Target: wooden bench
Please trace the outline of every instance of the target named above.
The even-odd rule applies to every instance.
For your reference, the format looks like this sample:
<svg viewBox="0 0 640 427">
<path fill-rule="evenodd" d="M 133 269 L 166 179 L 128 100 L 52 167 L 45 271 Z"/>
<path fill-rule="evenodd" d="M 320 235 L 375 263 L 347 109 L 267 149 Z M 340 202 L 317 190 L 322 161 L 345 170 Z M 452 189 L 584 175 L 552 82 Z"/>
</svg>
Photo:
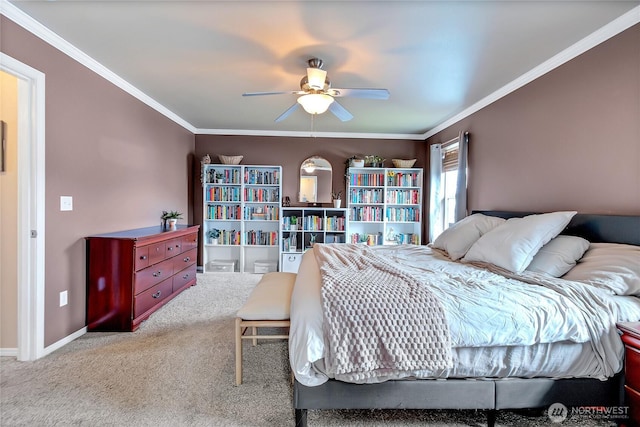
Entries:
<svg viewBox="0 0 640 427">
<path fill-rule="evenodd" d="M 258 334 L 258 328 L 288 328 L 290 324 L 290 308 L 291 296 L 296 277 L 296 273 L 273 272 L 265 274 L 254 288 L 246 302 L 237 313 L 235 324 L 235 351 L 236 373 L 236 385 L 240 385 L 242 381 L 242 340 L 252 340 L 253 346 L 257 344 L 257 339 L 288 339 L 288 334 Z M 246 333 L 250 330 L 251 334 Z"/>
</svg>

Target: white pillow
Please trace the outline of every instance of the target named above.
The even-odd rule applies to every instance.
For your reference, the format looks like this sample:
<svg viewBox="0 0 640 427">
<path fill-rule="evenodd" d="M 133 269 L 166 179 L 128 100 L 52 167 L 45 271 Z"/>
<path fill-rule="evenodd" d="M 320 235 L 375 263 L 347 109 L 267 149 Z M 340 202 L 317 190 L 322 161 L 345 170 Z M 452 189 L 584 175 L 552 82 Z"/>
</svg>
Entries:
<svg viewBox="0 0 640 427">
<path fill-rule="evenodd" d="M 516 273 L 522 273 L 526 268 L 540 248 L 561 232 L 577 212 L 573 211 L 565 211 L 534 215 L 518 218 L 511 218 L 482 236 L 474 243 L 464 257 L 462 261 L 475 261 L 486 262 Z"/>
<path fill-rule="evenodd" d="M 543 246 L 533 258 L 526 270 L 550 275 L 554 277 L 559 277 L 563 275 L 576 265 L 577 260 L 581 258 L 585 252 L 589 247 L 589 241 L 580 237 L 559 235 Z"/>
<path fill-rule="evenodd" d="M 631 295 L 640 296 L 640 246 L 610 243 L 592 243 L 587 251 L 574 268 L 564 275 L 561 279 L 583 282 L 609 291 L 618 295 Z"/>
<path fill-rule="evenodd" d="M 484 234 L 499 225 L 505 222 L 503 218 L 488 216 L 481 214 L 474 214 L 457 222 L 442 232 L 435 240 L 431 246 L 446 251 L 452 260 L 457 260 L 463 257 L 472 245 Z"/>
</svg>

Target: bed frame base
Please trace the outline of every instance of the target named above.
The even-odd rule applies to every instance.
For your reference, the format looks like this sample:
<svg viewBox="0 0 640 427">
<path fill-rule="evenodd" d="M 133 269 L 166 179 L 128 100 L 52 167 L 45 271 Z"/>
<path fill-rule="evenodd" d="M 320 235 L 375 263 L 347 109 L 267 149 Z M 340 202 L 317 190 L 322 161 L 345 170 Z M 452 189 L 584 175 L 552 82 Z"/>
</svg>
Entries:
<svg viewBox="0 0 640 427">
<path fill-rule="evenodd" d="M 463 409 L 486 410 L 488 426 L 495 426 L 498 410 L 545 408 L 554 403 L 561 403 L 568 407 L 585 406 L 620 406 L 624 401 L 624 379 L 621 373 L 606 381 L 584 378 L 550 379 L 544 378 L 493 380 L 468 380 L 462 379 L 389 381 L 381 383 L 360 385 L 331 380 L 319 386 L 307 387 L 295 381 L 293 401 L 296 427 L 307 427 L 307 409 Z"/>
</svg>

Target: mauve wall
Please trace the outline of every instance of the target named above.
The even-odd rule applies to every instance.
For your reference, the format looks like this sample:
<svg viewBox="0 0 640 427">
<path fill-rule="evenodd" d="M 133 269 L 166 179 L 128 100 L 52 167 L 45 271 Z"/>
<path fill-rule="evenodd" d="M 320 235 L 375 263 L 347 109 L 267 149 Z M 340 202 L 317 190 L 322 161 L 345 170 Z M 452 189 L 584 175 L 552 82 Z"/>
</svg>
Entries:
<svg viewBox="0 0 640 427">
<path fill-rule="evenodd" d="M 568 209 L 586 213 L 640 214 L 640 25 L 636 25 L 538 79 L 428 139 L 429 144 L 449 140 L 461 130 L 470 131 L 469 164 L 469 208 L 532 211 L 546 211 Z"/>
<path fill-rule="evenodd" d="M 172 209 L 189 214 L 184 221 L 190 220 L 191 158 L 194 145 L 194 135 L 12 22 L 2 16 L 0 23 L 1 48 L 4 53 L 46 74 L 46 193 L 45 212 L 46 218 L 45 269 L 45 347 L 85 327 L 85 235 L 160 224 L 160 211 Z M 62 213 L 59 209 L 61 195 L 73 196 L 73 211 Z M 59 292 L 68 290 L 68 306 L 59 307 Z"/>
<path fill-rule="evenodd" d="M 385 166 L 392 167 L 391 158 L 418 159 L 414 167 L 425 167 L 424 141 L 408 140 L 352 139 L 288 137 L 236 136 L 196 135 L 195 143 L 194 170 L 194 220 L 201 225 L 202 217 L 202 190 L 199 176 L 200 158 L 206 154 L 210 155 L 213 163 L 219 163 L 218 155 L 244 155 L 242 164 L 266 164 L 281 165 L 283 169 L 283 196 L 289 196 L 293 205 L 303 205 L 296 202 L 299 188 L 299 172 L 302 162 L 310 156 L 317 155 L 325 158 L 331 163 L 333 171 L 333 188 L 344 192 L 345 186 L 344 176 L 346 159 L 355 155 L 378 155 L 387 159 Z"/>
</svg>

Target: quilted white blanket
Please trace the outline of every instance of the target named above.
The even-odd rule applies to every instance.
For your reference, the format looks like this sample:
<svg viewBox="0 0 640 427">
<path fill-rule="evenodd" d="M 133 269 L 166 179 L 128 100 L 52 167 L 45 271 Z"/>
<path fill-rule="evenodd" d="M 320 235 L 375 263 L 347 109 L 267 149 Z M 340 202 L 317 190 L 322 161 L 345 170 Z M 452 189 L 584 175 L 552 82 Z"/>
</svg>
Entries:
<svg viewBox="0 0 640 427">
<path fill-rule="evenodd" d="M 453 369 L 418 368 L 375 378 L 359 380 L 326 370 L 330 344 L 324 339 L 326 327 L 322 304 L 322 278 L 315 254 L 323 245 L 318 245 L 304 255 L 292 296 L 290 337 L 289 342 L 291 363 L 297 379 L 306 385 L 318 385 L 331 378 L 355 382 L 373 382 L 410 377 L 419 378 L 530 376 L 607 378 L 622 369 L 623 346 L 615 328 L 615 322 L 640 318 L 639 298 L 611 296 L 594 287 L 561 279 L 545 278 L 529 273 L 516 276 L 494 269 L 455 262 L 425 246 L 376 246 L 367 248 L 377 259 L 384 258 L 386 265 L 392 265 L 435 295 L 445 312 L 452 352 Z M 367 261 L 347 259 L 340 262 L 370 265 Z M 336 337 L 346 336 L 347 331 L 337 331 Z M 360 271 L 364 278 L 367 269 Z"/>
<path fill-rule="evenodd" d="M 362 245 L 331 244 L 317 246 L 315 253 L 323 280 L 322 293 L 327 354 L 325 358 L 325 369 L 332 375 L 346 375 L 358 382 L 418 369 L 443 369 L 452 367 L 450 342 L 447 322 L 443 308 L 438 299 L 430 290 L 415 279 Z"/>
</svg>

